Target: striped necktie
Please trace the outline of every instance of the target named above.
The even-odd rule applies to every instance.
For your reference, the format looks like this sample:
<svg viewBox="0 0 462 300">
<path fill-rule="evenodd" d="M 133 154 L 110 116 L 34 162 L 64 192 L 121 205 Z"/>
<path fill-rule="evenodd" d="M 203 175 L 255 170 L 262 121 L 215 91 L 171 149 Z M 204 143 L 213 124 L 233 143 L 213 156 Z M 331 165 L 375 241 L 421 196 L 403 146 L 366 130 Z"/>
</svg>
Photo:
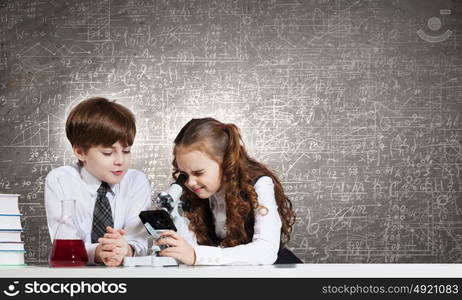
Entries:
<svg viewBox="0 0 462 300">
<path fill-rule="evenodd" d="M 97 189 L 97 196 L 94 209 L 92 228 L 91 239 L 92 243 L 97 243 L 98 238 L 103 237 L 106 232 L 106 227 L 109 226 L 113 227 L 113 222 L 112 213 L 109 201 L 106 195 L 107 192 L 110 188 L 106 182 L 102 182 L 101 186 Z"/>
</svg>

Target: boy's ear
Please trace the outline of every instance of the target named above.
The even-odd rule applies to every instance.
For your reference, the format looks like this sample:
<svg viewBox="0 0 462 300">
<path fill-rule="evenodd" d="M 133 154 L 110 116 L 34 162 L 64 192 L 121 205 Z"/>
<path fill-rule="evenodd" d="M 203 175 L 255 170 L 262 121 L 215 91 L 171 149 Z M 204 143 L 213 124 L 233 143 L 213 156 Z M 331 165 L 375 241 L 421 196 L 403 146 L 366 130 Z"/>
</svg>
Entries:
<svg viewBox="0 0 462 300">
<path fill-rule="evenodd" d="M 76 146 L 74 146 L 73 149 L 73 151 L 75 155 L 82 163 L 85 162 L 86 158 L 86 154 L 82 147 Z"/>
</svg>

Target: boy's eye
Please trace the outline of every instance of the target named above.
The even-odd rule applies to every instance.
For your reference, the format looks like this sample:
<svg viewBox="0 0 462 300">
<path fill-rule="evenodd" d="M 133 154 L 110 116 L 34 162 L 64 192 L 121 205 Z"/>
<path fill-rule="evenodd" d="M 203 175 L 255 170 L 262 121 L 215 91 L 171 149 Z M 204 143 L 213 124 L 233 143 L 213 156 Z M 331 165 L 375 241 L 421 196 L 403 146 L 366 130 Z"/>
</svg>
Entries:
<svg viewBox="0 0 462 300">
<path fill-rule="evenodd" d="M 111 152 L 103 152 L 103 155 L 108 156 L 109 156 L 113 153 Z"/>
<path fill-rule="evenodd" d="M 123 150 L 123 153 L 127 154 L 131 153 L 131 150 Z"/>
</svg>

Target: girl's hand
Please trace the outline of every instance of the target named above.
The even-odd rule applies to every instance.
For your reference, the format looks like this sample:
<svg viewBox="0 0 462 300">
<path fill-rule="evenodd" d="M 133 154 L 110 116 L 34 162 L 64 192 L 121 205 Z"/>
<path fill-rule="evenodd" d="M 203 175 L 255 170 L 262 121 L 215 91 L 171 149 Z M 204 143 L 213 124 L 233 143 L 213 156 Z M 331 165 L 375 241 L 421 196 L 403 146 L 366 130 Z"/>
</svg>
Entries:
<svg viewBox="0 0 462 300">
<path fill-rule="evenodd" d="M 164 249 L 158 253 L 160 254 L 158 255 L 171 257 L 176 259 L 187 265 L 194 265 L 196 257 L 195 252 L 192 246 L 183 238 L 177 233 L 174 231 L 170 230 L 160 234 L 160 238 L 155 242 L 159 246 L 164 245 L 168 245 L 169 247 Z"/>
</svg>

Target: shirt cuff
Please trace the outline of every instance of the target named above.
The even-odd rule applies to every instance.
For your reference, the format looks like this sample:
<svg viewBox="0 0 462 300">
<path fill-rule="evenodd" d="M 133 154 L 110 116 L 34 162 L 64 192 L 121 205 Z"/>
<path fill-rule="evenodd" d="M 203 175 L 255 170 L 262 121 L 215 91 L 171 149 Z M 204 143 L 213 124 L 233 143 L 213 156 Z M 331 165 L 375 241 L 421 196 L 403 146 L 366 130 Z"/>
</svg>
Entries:
<svg viewBox="0 0 462 300">
<path fill-rule="evenodd" d="M 218 265 L 222 264 L 222 249 L 218 247 L 202 246 L 197 246 L 193 248 L 195 249 L 196 258 L 195 265 Z"/>
<path fill-rule="evenodd" d="M 133 242 L 128 242 L 129 246 L 131 246 L 131 247 L 133 251 L 133 256 L 145 256 L 146 254 L 146 253 L 145 249 L 138 244 Z"/>
<path fill-rule="evenodd" d="M 95 265 L 95 255 L 96 249 L 99 244 L 97 243 L 93 243 L 95 244 L 88 244 L 87 243 L 86 248 L 88 259 L 88 264 L 93 265 Z"/>
</svg>

